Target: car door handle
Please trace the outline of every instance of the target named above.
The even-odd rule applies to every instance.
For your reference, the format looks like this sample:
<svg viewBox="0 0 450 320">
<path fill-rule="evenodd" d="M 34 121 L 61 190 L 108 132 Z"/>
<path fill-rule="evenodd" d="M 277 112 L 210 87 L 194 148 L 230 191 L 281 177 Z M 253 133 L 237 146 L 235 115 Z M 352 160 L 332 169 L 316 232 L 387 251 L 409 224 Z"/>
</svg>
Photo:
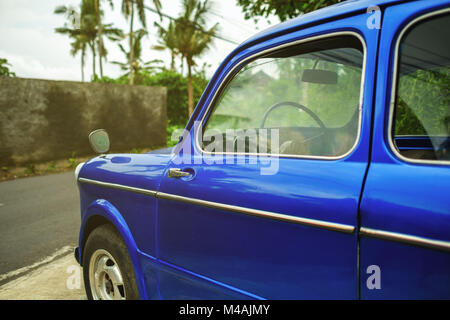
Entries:
<svg viewBox="0 0 450 320">
<path fill-rule="evenodd" d="M 183 171 L 179 168 L 170 168 L 168 173 L 168 177 L 171 178 L 177 178 L 186 177 L 191 175 L 191 173 Z"/>
</svg>

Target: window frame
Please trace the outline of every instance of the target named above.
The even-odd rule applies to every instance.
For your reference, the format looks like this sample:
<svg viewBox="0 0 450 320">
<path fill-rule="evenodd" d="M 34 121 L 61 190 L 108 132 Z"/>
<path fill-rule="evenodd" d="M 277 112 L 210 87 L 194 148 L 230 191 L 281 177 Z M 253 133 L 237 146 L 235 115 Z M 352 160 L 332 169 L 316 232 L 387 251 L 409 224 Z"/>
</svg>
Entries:
<svg viewBox="0 0 450 320">
<path fill-rule="evenodd" d="M 195 146 L 202 155 L 215 156 L 219 155 L 230 156 L 254 156 L 287 158 L 310 159 L 326 160 L 330 161 L 344 158 L 351 154 L 356 148 L 360 141 L 362 121 L 362 112 L 364 93 L 364 89 L 366 78 L 367 52 L 367 46 L 364 38 L 358 33 L 354 31 L 339 31 L 305 38 L 285 43 L 254 53 L 240 61 L 230 69 L 216 90 L 201 119 L 194 133 Z M 358 127 L 355 141 L 351 148 L 344 154 L 337 156 L 292 155 L 286 154 L 262 153 L 222 152 L 209 152 L 202 149 L 200 142 L 202 138 L 199 133 L 203 131 L 206 124 L 205 120 L 211 115 L 217 102 L 226 86 L 230 83 L 243 67 L 259 58 L 276 51 L 310 42 L 332 38 L 341 36 L 352 36 L 359 40 L 362 46 L 363 52 L 363 57 L 361 73 L 360 93 L 358 109 Z"/>
<path fill-rule="evenodd" d="M 450 165 L 450 161 L 442 160 L 416 159 L 403 156 L 396 147 L 394 140 L 393 127 L 394 129 L 394 118 L 396 107 L 396 103 L 398 84 L 399 80 L 398 71 L 400 59 L 399 51 L 401 42 L 405 34 L 416 25 L 424 20 L 441 15 L 450 14 L 450 8 L 446 8 L 426 13 L 414 18 L 405 25 L 401 30 L 396 40 L 393 56 L 393 61 L 391 89 L 391 95 L 389 103 L 389 111 L 387 131 L 387 138 L 389 147 L 392 153 L 399 159 L 405 162 L 413 164 Z M 416 135 L 402 135 L 402 137 L 412 136 Z"/>
</svg>

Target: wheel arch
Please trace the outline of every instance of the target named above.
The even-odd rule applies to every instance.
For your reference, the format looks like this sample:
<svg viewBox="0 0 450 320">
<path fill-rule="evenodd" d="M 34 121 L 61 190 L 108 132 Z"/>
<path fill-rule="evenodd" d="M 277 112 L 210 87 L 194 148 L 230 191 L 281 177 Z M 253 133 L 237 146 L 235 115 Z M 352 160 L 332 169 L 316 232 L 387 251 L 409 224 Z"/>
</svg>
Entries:
<svg viewBox="0 0 450 320">
<path fill-rule="evenodd" d="M 116 207 L 106 200 L 102 199 L 98 199 L 91 203 L 87 208 L 82 220 L 79 237 L 79 243 L 78 258 L 81 266 L 83 263 L 83 252 L 86 241 L 92 231 L 101 225 L 108 224 L 112 225 L 118 232 L 127 247 L 128 252 L 134 271 L 140 298 L 146 300 L 148 296 L 146 290 L 144 278 L 139 260 L 137 246 L 131 231 L 122 215 Z"/>
</svg>

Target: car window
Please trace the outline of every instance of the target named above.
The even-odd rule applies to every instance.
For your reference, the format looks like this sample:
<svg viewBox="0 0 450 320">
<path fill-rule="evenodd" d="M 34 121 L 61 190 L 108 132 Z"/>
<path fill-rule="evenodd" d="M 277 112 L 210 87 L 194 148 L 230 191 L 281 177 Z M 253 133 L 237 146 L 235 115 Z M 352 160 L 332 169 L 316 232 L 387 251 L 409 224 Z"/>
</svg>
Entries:
<svg viewBox="0 0 450 320">
<path fill-rule="evenodd" d="M 431 18 L 414 25 L 401 39 L 399 48 L 398 79 L 395 100 L 394 118 L 392 130 L 392 136 L 395 147 L 403 156 L 411 159 L 434 160 L 450 160 L 450 41 L 450 14 Z"/>
<path fill-rule="evenodd" d="M 269 131 L 268 140 L 272 140 L 277 133 L 279 154 L 306 156 L 339 156 L 348 152 L 356 142 L 359 127 L 362 75 L 364 56 L 362 43 L 358 38 L 348 35 L 329 39 L 300 44 L 262 56 L 245 65 L 228 83 L 214 103 L 212 111 L 203 129 L 204 133 L 202 143 L 203 149 L 208 149 L 208 144 L 215 140 L 210 137 L 221 135 L 230 143 L 230 136 L 225 133 L 246 132 L 250 131 L 259 133 Z M 248 152 L 266 150 L 270 149 L 270 143 L 260 138 L 256 149 L 246 146 L 242 150 Z M 232 139 L 231 143 L 224 147 L 224 151 L 233 152 L 239 149 L 236 145 L 239 139 Z M 259 148 L 261 143 L 268 144 L 263 148 Z"/>
</svg>

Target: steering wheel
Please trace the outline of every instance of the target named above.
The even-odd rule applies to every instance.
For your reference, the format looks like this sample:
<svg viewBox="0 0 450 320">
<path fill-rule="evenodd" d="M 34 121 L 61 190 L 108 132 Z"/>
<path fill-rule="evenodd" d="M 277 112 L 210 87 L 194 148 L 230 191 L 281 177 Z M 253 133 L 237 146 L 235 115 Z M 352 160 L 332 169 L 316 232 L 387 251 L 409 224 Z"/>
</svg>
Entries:
<svg viewBox="0 0 450 320">
<path fill-rule="evenodd" d="M 299 109 L 304 111 L 318 124 L 321 129 L 321 134 L 315 137 L 323 135 L 327 137 L 326 141 L 327 147 L 329 147 L 330 139 L 327 138 L 329 134 L 327 129 L 323 122 L 312 110 L 301 104 L 295 102 L 289 101 L 284 101 L 275 104 L 268 108 L 264 114 L 260 125 L 260 129 L 264 128 L 265 123 L 270 113 L 276 109 L 283 106 L 291 106 Z M 283 153 L 284 149 L 293 144 L 298 143 L 297 141 L 290 140 L 283 143 L 280 147 L 280 153 Z"/>
</svg>

